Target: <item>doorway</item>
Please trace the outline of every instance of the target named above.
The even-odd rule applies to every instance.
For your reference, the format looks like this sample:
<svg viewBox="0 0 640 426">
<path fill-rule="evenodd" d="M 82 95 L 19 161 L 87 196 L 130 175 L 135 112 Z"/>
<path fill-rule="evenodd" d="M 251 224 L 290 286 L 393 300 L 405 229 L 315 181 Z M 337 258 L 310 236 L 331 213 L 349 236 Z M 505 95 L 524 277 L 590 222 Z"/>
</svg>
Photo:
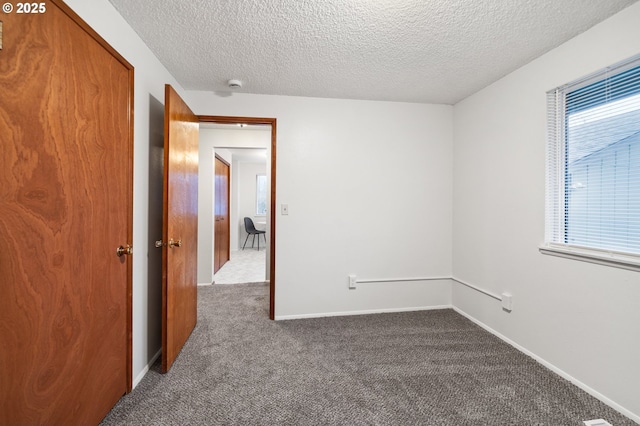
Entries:
<svg viewBox="0 0 640 426">
<path fill-rule="evenodd" d="M 275 222 L 276 186 L 276 119 L 272 118 L 237 117 L 211 116 L 198 116 L 202 128 L 202 124 L 241 127 L 260 127 L 267 132 L 268 137 L 266 149 L 266 177 L 268 181 L 267 200 L 268 208 L 266 214 L 258 221 L 258 227 L 263 226 L 266 232 L 265 237 L 257 236 L 266 239 L 266 246 L 264 245 L 265 239 L 261 240 L 261 250 L 266 259 L 266 276 L 270 287 L 269 317 L 273 320 L 275 316 L 275 261 L 276 257 L 275 244 L 275 237 L 276 233 Z M 230 237 L 234 238 L 233 227 L 238 224 L 232 222 Z M 235 148 L 231 142 L 227 147 Z M 212 253 L 210 262 L 214 262 Z M 249 237 L 248 247 L 252 241 Z M 233 176 L 233 166 L 230 174 Z M 203 283 L 200 277 L 198 282 Z M 237 231 L 235 236 L 237 240 Z M 212 280 L 207 283 L 210 284 Z"/>
<path fill-rule="evenodd" d="M 209 134 L 202 135 L 205 140 L 211 137 L 218 140 L 213 149 L 217 155 L 225 155 L 231 164 L 232 174 L 230 196 L 230 259 L 221 270 L 214 272 L 213 283 L 217 285 L 266 282 L 268 273 L 266 261 L 266 239 L 268 206 L 267 201 L 267 148 L 262 147 L 270 143 L 270 128 L 266 126 L 254 126 L 249 129 L 211 129 Z M 231 137 L 235 137 L 236 145 L 242 144 L 248 146 L 240 148 L 220 147 Z M 218 192 L 216 192 L 214 211 L 218 211 Z M 217 253 L 218 234 L 215 234 L 214 253 Z"/>
</svg>

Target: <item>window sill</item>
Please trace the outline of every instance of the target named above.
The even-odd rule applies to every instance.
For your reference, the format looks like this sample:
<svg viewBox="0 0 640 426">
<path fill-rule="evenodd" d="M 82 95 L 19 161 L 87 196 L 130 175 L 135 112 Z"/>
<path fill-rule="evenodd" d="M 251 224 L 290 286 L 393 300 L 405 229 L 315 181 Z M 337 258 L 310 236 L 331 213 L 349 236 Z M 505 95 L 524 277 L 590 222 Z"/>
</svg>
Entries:
<svg viewBox="0 0 640 426">
<path fill-rule="evenodd" d="M 543 246 L 539 247 L 539 251 L 543 254 L 561 257 L 581 261 L 640 272 L 640 256 L 615 252 L 611 252 L 572 246 L 548 244 Z"/>
</svg>

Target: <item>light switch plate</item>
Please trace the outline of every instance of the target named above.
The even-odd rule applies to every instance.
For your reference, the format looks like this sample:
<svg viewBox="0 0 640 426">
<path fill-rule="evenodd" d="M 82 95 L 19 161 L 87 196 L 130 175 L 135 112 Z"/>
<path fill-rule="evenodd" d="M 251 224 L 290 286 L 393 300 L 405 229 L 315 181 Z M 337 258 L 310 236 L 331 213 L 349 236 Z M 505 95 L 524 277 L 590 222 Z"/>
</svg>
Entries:
<svg viewBox="0 0 640 426">
<path fill-rule="evenodd" d="M 281 214 L 284 215 L 288 215 L 289 213 L 289 209 L 288 204 L 281 204 Z"/>
</svg>

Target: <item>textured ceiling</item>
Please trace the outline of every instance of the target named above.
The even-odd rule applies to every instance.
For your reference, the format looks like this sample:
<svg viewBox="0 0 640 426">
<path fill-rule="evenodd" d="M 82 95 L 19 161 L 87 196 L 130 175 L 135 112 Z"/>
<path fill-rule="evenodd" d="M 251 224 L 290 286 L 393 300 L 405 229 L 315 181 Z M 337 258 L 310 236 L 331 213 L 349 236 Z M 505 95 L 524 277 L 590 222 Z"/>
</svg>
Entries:
<svg viewBox="0 0 640 426">
<path fill-rule="evenodd" d="M 637 0 L 183 0 L 109 0 L 185 89 L 228 92 L 227 79 L 238 79 L 244 82 L 240 92 L 250 93 L 454 104 L 631 4 Z"/>
</svg>

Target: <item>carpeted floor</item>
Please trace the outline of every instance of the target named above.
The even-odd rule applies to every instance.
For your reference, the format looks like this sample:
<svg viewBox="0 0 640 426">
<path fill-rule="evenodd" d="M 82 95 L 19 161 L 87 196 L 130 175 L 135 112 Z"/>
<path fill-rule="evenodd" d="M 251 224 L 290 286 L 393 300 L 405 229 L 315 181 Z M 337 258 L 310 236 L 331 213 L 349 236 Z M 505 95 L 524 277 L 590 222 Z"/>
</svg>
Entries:
<svg viewBox="0 0 640 426">
<path fill-rule="evenodd" d="M 268 286 L 261 284 L 240 284 L 232 286 L 208 286 L 198 288 L 198 325 L 168 374 L 160 375 L 157 363 L 132 393 L 124 397 L 103 421 L 104 425 L 484 425 L 584 425 L 581 421 L 602 418 L 614 425 L 630 425 L 634 423 L 482 329 L 452 310 L 326 318 L 274 322 L 268 320 Z"/>
</svg>

